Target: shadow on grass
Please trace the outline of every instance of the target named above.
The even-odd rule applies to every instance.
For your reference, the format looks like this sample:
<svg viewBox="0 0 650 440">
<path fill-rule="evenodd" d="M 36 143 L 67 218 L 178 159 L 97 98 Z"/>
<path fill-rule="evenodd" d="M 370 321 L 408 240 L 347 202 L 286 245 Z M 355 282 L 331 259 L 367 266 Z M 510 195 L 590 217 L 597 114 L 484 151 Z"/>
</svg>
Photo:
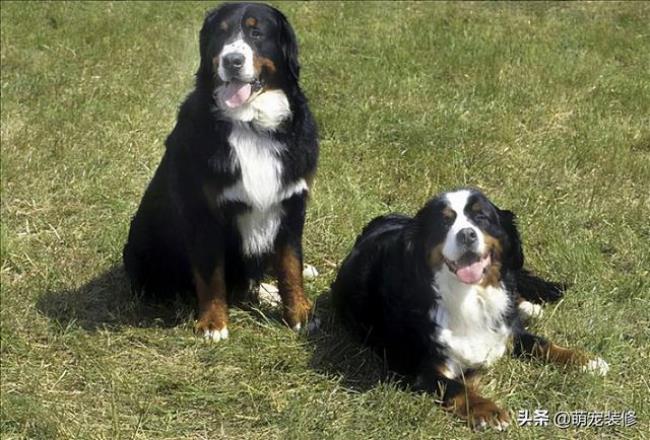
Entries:
<svg viewBox="0 0 650 440">
<path fill-rule="evenodd" d="M 42 293 L 37 302 L 37 309 L 46 316 L 61 329 L 77 326 L 90 331 L 106 329 L 117 330 L 123 327 L 151 327 L 170 328 L 188 321 L 194 310 L 195 304 L 190 300 L 178 297 L 173 301 L 162 303 L 139 298 L 133 295 L 123 266 L 119 265 L 111 268 L 77 289 L 67 289 Z M 341 378 L 344 386 L 358 392 L 366 391 L 391 378 L 383 366 L 381 358 L 350 336 L 335 319 L 329 296 L 328 292 L 319 295 L 314 309 L 321 322 L 320 328 L 308 336 L 309 343 L 314 347 L 310 367 L 321 374 Z M 277 307 L 261 309 L 238 303 L 238 308 L 251 312 L 255 319 L 282 322 L 281 310 Z"/>
<path fill-rule="evenodd" d="M 165 303 L 159 303 L 138 298 L 131 293 L 129 284 L 123 266 L 119 265 L 109 269 L 86 284 L 77 289 L 68 289 L 60 291 L 46 292 L 40 296 L 37 302 L 37 309 L 63 329 L 75 325 L 87 330 L 111 329 L 116 330 L 124 326 L 137 327 L 173 327 L 185 321 L 191 314 L 193 310 L 193 304 L 189 301 L 183 301 L 179 299 Z"/>
<path fill-rule="evenodd" d="M 316 301 L 315 312 L 321 322 L 319 329 L 310 334 L 308 338 L 314 349 L 309 366 L 319 373 L 341 379 L 344 386 L 357 392 L 365 392 L 375 387 L 382 382 L 394 380 L 385 368 L 381 358 L 370 349 L 364 346 L 357 340 L 347 333 L 335 316 L 329 292 L 320 295 Z"/>
</svg>

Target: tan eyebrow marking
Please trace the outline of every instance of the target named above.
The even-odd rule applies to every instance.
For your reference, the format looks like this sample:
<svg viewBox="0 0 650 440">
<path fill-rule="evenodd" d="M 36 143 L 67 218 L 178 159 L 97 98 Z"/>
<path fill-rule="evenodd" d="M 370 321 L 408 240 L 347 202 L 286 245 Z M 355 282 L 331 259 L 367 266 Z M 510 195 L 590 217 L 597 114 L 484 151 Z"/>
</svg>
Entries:
<svg viewBox="0 0 650 440">
<path fill-rule="evenodd" d="M 245 20 L 245 25 L 248 26 L 256 26 L 257 22 L 256 18 L 250 17 Z"/>
<path fill-rule="evenodd" d="M 443 207 L 442 214 L 443 216 L 448 219 L 452 219 L 455 218 L 456 214 L 451 208 L 447 207 L 445 207 L 444 209 Z"/>
<path fill-rule="evenodd" d="M 221 29 L 225 31 L 228 29 L 228 23 L 226 21 L 222 21 L 220 24 L 220 29 Z"/>
</svg>

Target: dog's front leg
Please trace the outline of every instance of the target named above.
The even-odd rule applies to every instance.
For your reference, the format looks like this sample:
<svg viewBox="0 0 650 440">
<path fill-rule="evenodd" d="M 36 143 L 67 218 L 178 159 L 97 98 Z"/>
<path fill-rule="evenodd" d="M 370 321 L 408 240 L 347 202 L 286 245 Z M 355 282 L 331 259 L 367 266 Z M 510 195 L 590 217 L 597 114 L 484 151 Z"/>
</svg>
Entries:
<svg viewBox="0 0 650 440">
<path fill-rule="evenodd" d="M 294 244 L 285 243 L 278 246 L 275 255 L 275 268 L 278 278 L 279 292 L 282 299 L 283 307 L 283 317 L 286 323 L 293 329 L 297 331 L 307 322 L 312 306 L 311 302 L 305 297 L 303 287 L 302 261 L 300 249 Z"/>
<path fill-rule="evenodd" d="M 224 267 L 222 262 L 218 262 L 212 271 L 210 275 L 206 277 L 198 268 L 194 268 L 194 279 L 199 311 L 198 318 L 195 328 L 197 333 L 203 336 L 206 340 L 217 341 L 228 338 L 228 331 L 227 327 L 228 319 L 228 310 L 227 297 L 224 273 Z"/>
<path fill-rule="evenodd" d="M 294 330 L 299 330 L 306 324 L 311 312 L 312 304 L 305 296 L 303 286 L 302 234 L 304 225 L 306 196 L 301 194 L 284 202 L 283 207 L 285 214 L 279 235 L 276 240 L 274 255 L 274 268 L 277 275 L 279 291 L 283 305 L 283 317 L 286 323 Z"/>
<path fill-rule="evenodd" d="M 228 338 L 228 311 L 227 290 L 225 278 L 224 255 L 224 245 L 218 228 L 209 223 L 205 224 L 198 222 L 194 226 L 194 235 L 189 247 L 195 289 L 198 305 L 198 318 L 195 328 L 196 332 L 209 341 L 218 341 Z"/>
<path fill-rule="evenodd" d="M 416 379 L 414 386 L 416 390 L 431 393 L 438 397 L 444 409 L 467 421 L 472 428 L 479 430 L 490 426 L 499 431 L 507 429 L 510 423 L 510 418 L 507 411 L 501 408 L 493 401 L 480 395 L 477 388 L 475 377 L 451 379 L 444 374 L 445 366 L 433 363 L 424 362 L 425 368 L 421 368 L 421 372 Z"/>
</svg>

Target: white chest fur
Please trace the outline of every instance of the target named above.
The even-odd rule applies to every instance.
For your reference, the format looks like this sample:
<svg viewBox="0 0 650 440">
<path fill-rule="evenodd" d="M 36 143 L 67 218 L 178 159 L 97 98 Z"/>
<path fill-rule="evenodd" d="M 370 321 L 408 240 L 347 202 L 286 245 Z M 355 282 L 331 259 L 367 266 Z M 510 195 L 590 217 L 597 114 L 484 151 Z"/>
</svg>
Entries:
<svg viewBox="0 0 650 440">
<path fill-rule="evenodd" d="M 450 377 L 458 377 L 464 369 L 490 365 L 505 353 L 510 331 L 501 318 L 507 313 L 510 306 L 506 290 L 500 287 L 482 287 L 460 283 L 454 275 L 444 267 L 434 278 L 442 297 L 436 309 L 432 309 L 430 317 L 439 325 L 439 331 L 436 337 L 437 341 L 445 346 L 449 358 L 446 374 Z"/>
<path fill-rule="evenodd" d="M 234 123 L 228 140 L 231 147 L 231 166 L 234 173 L 239 168 L 241 175 L 240 180 L 224 190 L 220 196 L 218 201 L 236 201 L 246 203 L 251 209 L 237 217 L 236 221 L 242 240 L 242 251 L 247 255 L 258 255 L 270 251 L 280 226 L 283 213 L 281 206 L 282 201 L 308 189 L 304 178 L 285 186 L 282 182 L 283 166 L 279 156 L 286 147 L 267 134 L 254 131 L 244 124 Z"/>
</svg>

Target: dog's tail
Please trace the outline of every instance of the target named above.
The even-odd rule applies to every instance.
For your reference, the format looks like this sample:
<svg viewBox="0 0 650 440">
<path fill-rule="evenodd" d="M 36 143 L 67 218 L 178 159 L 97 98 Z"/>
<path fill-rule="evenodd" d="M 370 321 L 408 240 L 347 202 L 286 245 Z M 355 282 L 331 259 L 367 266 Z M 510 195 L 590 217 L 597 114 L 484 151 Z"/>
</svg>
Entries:
<svg viewBox="0 0 650 440">
<path fill-rule="evenodd" d="M 517 291 L 521 297 L 530 302 L 537 303 L 556 302 L 562 298 L 567 287 L 567 284 L 544 280 L 526 269 L 523 269 L 516 274 Z"/>
</svg>

